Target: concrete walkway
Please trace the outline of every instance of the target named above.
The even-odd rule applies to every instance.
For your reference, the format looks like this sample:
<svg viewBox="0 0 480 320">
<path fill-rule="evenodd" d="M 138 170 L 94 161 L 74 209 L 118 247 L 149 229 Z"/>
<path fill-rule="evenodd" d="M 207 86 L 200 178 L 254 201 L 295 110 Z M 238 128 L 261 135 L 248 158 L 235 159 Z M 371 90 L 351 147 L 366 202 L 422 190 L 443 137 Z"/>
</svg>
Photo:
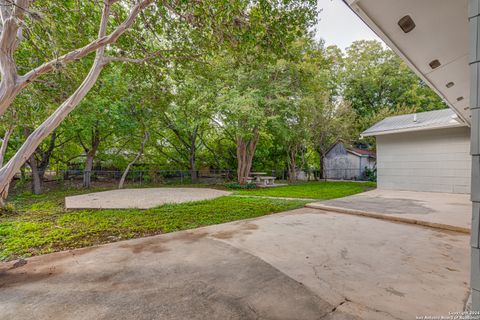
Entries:
<svg viewBox="0 0 480 320">
<path fill-rule="evenodd" d="M 141 188 L 136 189 L 123 189 L 92 193 L 74 196 L 65 197 L 65 205 L 67 209 L 85 209 L 89 208 L 102 209 L 111 209 L 134 208 L 144 209 L 156 207 L 168 203 L 180 203 L 194 201 L 207 200 L 231 194 L 230 192 L 220 190 L 205 188 Z"/>
<path fill-rule="evenodd" d="M 305 208 L 251 220 L 218 225 L 194 230 L 120 242 L 89 248 L 31 258 L 26 265 L 11 269 L 13 263 L 0 264 L 0 319 L 250 319 L 414 319 L 418 315 L 445 315 L 449 312 L 462 311 L 468 290 L 469 266 L 469 237 L 463 234 Z"/>
<path fill-rule="evenodd" d="M 459 194 L 403 191 L 381 190 L 377 189 L 372 191 L 337 199 L 313 203 L 307 205 L 308 207 L 344 213 L 371 217 L 416 224 L 459 232 L 469 233 L 471 226 L 471 203 L 469 195 L 465 194 Z"/>
</svg>

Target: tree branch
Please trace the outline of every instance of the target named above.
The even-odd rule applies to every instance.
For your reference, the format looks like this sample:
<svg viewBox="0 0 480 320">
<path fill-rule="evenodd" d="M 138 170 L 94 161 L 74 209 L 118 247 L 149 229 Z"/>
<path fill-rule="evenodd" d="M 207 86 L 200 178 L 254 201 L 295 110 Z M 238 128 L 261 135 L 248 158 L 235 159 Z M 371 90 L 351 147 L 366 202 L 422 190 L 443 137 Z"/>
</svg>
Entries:
<svg viewBox="0 0 480 320">
<path fill-rule="evenodd" d="M 106 0 L 104 6 L 104 10 L 98 38 L 85 46 L 70 52 L 62 56 L 41 65 L 22 76 L 18 76 L 16 72 L 16 65 L 13 59 L 13 53 L 16 47 L 15 38 L 19 27 L 17 20 L 8 18 L 1 35 L 0 40 L 0 70 L 2 79 L 0 83 L 0 115 L 2 115 L 19 93 L 30 83 L 42 75 L 57 69 L 64 65 L 77 60 L 95 51 L 101 50 L 103 55 L 105 46 L 116 42 L 119 37 L 133 24 L 137 15 L 144 9 L 154 1 L 152 0 L 143 0 L 137 3 L 131 10 L 127 18 L 111 33 L 106 36 L 106 28 L 108 21 L 108 16 L 104 16 L 106 7 L 109 14 L 110 6 L 119 0 Z M 19 0 L 20 2 L 28 4 L 31 0 Z M 18 15 L 20 15 L 22 10 L 18 10 Z"/>
</svg>

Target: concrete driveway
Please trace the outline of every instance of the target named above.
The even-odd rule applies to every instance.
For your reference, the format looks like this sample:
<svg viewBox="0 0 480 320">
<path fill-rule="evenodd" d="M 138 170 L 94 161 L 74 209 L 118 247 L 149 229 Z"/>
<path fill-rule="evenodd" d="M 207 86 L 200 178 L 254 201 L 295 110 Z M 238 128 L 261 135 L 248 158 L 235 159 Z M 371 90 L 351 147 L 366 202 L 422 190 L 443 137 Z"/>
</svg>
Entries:
<svg viewBox="0 0 480 320">
<path fill-rule="evenodd" d="M 370 191 L 346 197 L 325 201 L 308 204 L 308 207 L 332 211 L 380 218 L 388 220 L 399 221 L 439 228 L 447 230 L 469 233 L 471 228 L 471 218 L 472 206 L 469 194 L 460 194 L 404 191 L 375 189 Z"/>
<path fill-rule="evenodd" d="M 0 319 L 412 319 L 421 315 L 439 315 L 462 310 L 468 293 L 469 239 L 465 234 L 305 208 L 252 220 L 230 223 L 183 232 L 119 242 L 111 244 L 30 258 L 26 265 L 12 269 L 13 263 L 3 264 L 0 276 Z"/>
</svg>

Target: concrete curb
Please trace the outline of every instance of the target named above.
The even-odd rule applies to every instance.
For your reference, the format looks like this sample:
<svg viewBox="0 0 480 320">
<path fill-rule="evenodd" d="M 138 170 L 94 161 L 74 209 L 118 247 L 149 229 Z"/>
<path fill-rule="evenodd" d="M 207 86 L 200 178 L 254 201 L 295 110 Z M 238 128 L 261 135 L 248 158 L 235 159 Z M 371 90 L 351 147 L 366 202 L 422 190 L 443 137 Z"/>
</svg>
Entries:
<svg viewBox="0 0 480 320">
<path fill-rule="evenodd" d="M 273 199 L 288 200 L 297 201 L 295 200 L 303 201 L 307 201 L 318 202 L 319 200 L 320 199 L 308 198 L 302 198 L 286 197 L 266 196 L 257 195 L 239 194 L 231 194 L 230 196 L 238 197 L 255 198 Z"/>
<path fill-rule="evenodd" d="M 390 221 L 410 224 L 414 224 L 432 228 L 445 230 L 463 233 L 470 234 L 470 229 L 465 227 L 455 226 L 439 223 L 424 221 L 411 218 L 400 217 L 391 215 L 383 214 L 375 212 L 370 212 L 358 210 L 339 207 L 335 207 L 321 204 L 322 203 L 309 203 L 305 207 L 340 213 L 366 217 Z"/>
</svg>

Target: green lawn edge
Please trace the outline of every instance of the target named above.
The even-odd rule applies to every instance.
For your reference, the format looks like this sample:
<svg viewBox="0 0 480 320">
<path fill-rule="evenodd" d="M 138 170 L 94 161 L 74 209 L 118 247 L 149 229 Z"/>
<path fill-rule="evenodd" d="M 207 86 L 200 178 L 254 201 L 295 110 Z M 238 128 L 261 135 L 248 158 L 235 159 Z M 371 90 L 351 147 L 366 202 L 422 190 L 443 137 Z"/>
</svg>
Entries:
<svg viewBox="0 0 480 320">
<path fill-rule="evenodd" d="M 307 202 L 303 201 L 226 196 L 215 199 L 177 204 L 169 204 L 147 210 L 129 209 L 81 210 L 65 211 L 63 207 L 63 198 L 66 192 L 59 192 L 54 195 L 34 196 L 30 198 L 16 201 L 17 213 L 12 215 L 5 215 L 0 218 L 0 261 L 7 261 L 42 254 L 95 245 L 158 234 L 190 229 L 239 220 L 254 218 L 270 214 L 303 207 Z"/>
<path fill-rule="evenodd" d="M 237 190 L 233 193 L 236 195 L 243 195 L 276 197 L 297 198 L 324 200 L 328 200 L 352 195 L 371 190 L 376 187 L 376 182 L 353 182 L 321 181 L 319 182 L 312 182 L 283 186 L 264 188 Z"/>
</svg>

